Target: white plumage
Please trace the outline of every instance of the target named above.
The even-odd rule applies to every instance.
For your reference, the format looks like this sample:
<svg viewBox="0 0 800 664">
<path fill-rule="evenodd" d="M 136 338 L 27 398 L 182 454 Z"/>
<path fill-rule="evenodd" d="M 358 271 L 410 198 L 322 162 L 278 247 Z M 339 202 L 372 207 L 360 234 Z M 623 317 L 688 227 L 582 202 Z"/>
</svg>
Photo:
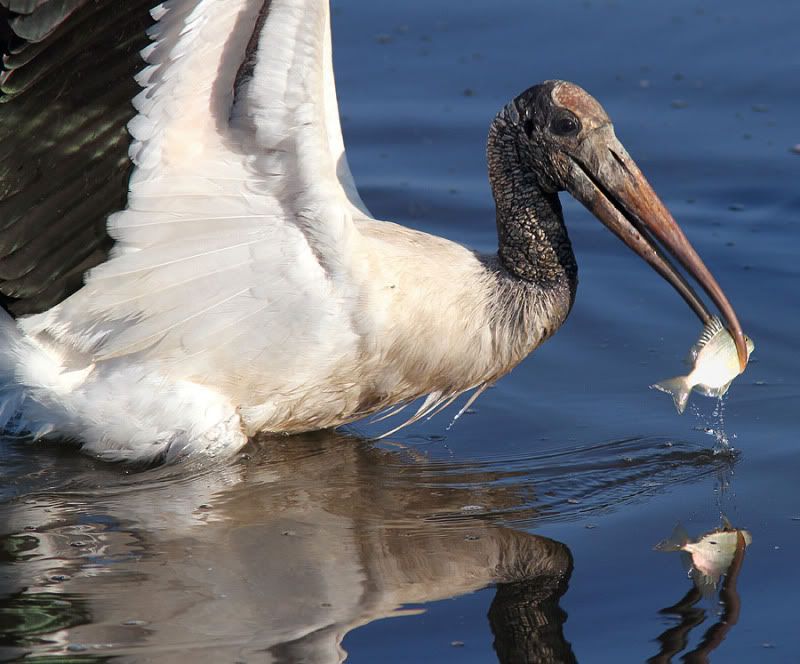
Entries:
<svg viewBox="0 0 800 664">
<path fill-rule="evenodd" d="M 336 425 L 430 393 L 419 414 L 429 413 L 466 389 L 480 387 L 506 372 L 551 332 L 528 315 L 533 302 L 502 303 L 503 277 L 472 252 L 452 242 L 372 219 L 358 196 L 344 154 L 333 78 L 328 4 L 316 0 L 202 0 L 171 0 L 153 9 L 152 44 L 142 52 L 146 65 L 137 78 L 144 90 L 133 100 L 139 114 L 130 122 L 130 156 L 135 165 L 126 208 L 110 217 L 107 226 L 116 243 L 111 259 L 90 271 L 82 289 L 45 313 L 3 324 L 1 359 L 5 382 L 3 416 L 7 425 L 39 436 L 58 435 L 82 440 L 87 450 L 110 459 L 148 460 L 197 452 L 232 453 L 257 431 L 299 431 Z M 253 64 L 252 77 L 236 78 L 249 57 Z"/>
<path fill-rule="evenodd" d="M 23 9 L 49 43 L 20 50 L 9 40 L 0 69 L 0 99 L 24 124 L 1 163 L 0 212 L 9 216 L 0 225 L 0 304 L 20 319 L 0 314 L 0 426 L 38 437 L 70 437 L 104 458 L 141 461 L 233 453 L 258 431 L 290 433 L 336 426 L 426 397 L 405 424 L 445 408 L 459 395 L 474 389 L 468 404 L 558 329 L 570 312 L 577 286 L 577 269 L 557 193 L 567 190 L 670 283 L 704 322 L 713 315 L 666 254 L 671 254 L 700 285 L 719 310 L 736 345 L 740 372 L 748 358 L 746 339 L 728 298 L 617 138 L 603 106 L 576 84 L 552 79 L 526 89 L 500 110 L 488 131 L 487 162 L 496 211 L 499 252 L 483 256 L 450 241 L 372 218 L 359 198 L 346 161 L 334 85 L 327 0 L 169 0 L 156 8 L 136 95 L 110 66 L 93 88 L 87 67 L 69 79 L 67 100 L 40 109 L 43 121 L 28 122 L 26 92 L 40 78 L 49 84 L 38 87 L 39 103 L 63 92 L 52 67 L 64 33 L 52 33 L 75 7 L 44 1 L 0 12 L 4 34 L 23 26 L 15 12 Z M 87 38 L 106 45 L 111 60 L 130 69 L 134 60 L 124 44 L 108 38 L 114 2 L 80 4 L 92 18 Z M 98 197 L 123 185 L 119 149 L 127 144 L 133 166 L 125 208 L 108 217 L 107 234 L 96 227 L 115 203 Z M 119 26 L 125 36 L 144 38 L 136 14 L 147 0 L 131 0 Z M 108 127 L 73 121 L 76 106 L 87 102 L 95 118 L 108 109 Z M 138 114 L 129 121 L 130 143 L 120 129 L 131 114 L 118 101 L 131 95 Z M 77 173 L 73 151 L 84 155 L 88 171 Z M 46 48 L 52 48 L 34 69 L 21 70 Z M 49 180 L 40 173 L 55 144 Z"/>
</svg>

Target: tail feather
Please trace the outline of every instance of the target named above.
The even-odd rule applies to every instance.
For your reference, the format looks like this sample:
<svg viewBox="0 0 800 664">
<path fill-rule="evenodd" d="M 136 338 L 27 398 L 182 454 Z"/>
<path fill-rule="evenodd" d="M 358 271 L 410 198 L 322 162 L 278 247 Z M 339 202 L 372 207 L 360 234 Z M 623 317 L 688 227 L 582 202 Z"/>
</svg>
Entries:
<svg viewBox="0 0 800 664">
<path fill-rule="evenodd" d="M 679 414 L 684 413 L 687 403 L 691 388 L 686 376 L 679 376 L 658 382 L 651 387 L 670 394 L 672 397 L 676 408 Z"/>
</svg>

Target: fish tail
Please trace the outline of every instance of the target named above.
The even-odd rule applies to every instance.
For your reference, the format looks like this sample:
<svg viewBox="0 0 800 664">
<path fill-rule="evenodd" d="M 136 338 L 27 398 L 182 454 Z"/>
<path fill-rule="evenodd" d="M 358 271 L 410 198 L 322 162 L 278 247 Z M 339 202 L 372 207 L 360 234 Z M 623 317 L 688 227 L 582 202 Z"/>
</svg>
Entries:
<svg viewBox="0 0 800 664">
<path fill-rule="evenodd" d="M 685 411 L 691 389 L 691 386 L 686 376 L 679 376 L 658 382 L 651 387 L 670 394 L 672 396 L 676 409 L 680 415 Z"/>
<path fill-rule="evenodd" d="M 689 535 L 681 524 L 677 524 L 669 538 L 657 544 L 653 550 L 670 552 L 683 550 L 683 549 L 689 541 Z"/>
</svg>

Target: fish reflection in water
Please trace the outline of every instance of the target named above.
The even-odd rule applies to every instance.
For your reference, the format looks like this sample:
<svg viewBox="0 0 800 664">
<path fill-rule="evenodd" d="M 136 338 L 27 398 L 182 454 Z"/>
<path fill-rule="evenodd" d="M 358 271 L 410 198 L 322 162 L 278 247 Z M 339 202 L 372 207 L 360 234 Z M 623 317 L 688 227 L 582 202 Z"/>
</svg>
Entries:
<svg viewBox="0 0 800 664">
<path fill-rule="evenodd" d="M 718 587 L 721 577 L 727 573 L 735 557 L 740 538 L 744 543 L 745 547 L 750 545 L 752 538 L 748 531 L 734 528 L 727 518 L 722 516 L 722 527 L 713 530 L 692 541 L 686 531 L 680 524 L 676 526 L 670 538 L 656 545 L 655 550 L 668 552 L 673 551 L 681 551 L 685 568 L 689 571 L 695 585 L 704 597 L 711 596 Z"/>
<path fill-rule="evenodd" d="M 710 653 L 720 645 L 739 618 L 741 602 L 736 586 L 743 562 L 746 548 L 753 540 L 747 531 L 735 528 L 723 517 L 722 527 L 712 531 L 691 542 L 681 529 L 677 527 L 670 539 L 656 545 L 656 550 L 669 551 L 681 550 L 684 564 L 690 567 L 693 586 L 676 604 L 659 611 L 663 615 L 677 616 L 679 623 L 663 632 L 657 638 L 661 645 L 660 653 L 648 660 L 648 664 L 666 664 L 687 647 L 690 632 L 705 621 L 706 611 L 697 605 L 703 599 L 712 596 L 719 586 L 719 598 L 722 611 L 717 622 L 707 629 L 697 647 L 682 656 L 682 662 L 708 662 Z"/>
<path fill-rule="evenodd" d="M 488 617 L 500 662 L 575 662 L 563 629 L 567 614 L 558 606 L 572 572 L 572 557 L 566 545 L 501 523 L 531 524 L 558 517 L 558 509 L 606 510 L 647 494 L 642 482 L 658 478 L 663 486 L 713 472 L 716 457 L 650 441 L 622 441 L 533 458 L 519 464 L 478 462 L 473 465 L 429 462 L 407 453 L 390 452 L 344 434 L 329 433 L 269 440 L 222 469 L 160 468 L 125 477 L 116 466 L 81 467 L 65 487 L 52 490 L 48 468 L 35 473 L 39 487 L 0 507 L 0 546 L 13 564 L 0 566 L 0 593 L 6 654 L 66 655 L 80 648 L 106 656 L 157 657 L 158 661 L 231 661 L 342 662 L 347 656 L 343 642 L 348 632 L 378 619 L 420 613 L 421 605 L 496 585 Z M 63 479 L 68 459 L 41 455 L 42 464 L 52 463 Z M 444 643 L 463 637 L 463 633 L 441 634 Z"/>
</svg>

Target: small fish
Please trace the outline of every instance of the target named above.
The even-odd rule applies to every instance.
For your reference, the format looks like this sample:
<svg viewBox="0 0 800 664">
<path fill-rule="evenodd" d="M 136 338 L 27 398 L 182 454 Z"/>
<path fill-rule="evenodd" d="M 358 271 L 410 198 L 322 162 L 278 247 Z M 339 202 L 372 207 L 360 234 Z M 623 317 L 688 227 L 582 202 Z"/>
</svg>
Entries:
<svg viewBox="0 0 800 664">
<path fill-rule="evenodd" d="M 749 546 L 752 541 L 752 536 L 748 531 L 734 528 L 723 515 L 721 527 L 710 532 L 693 541 L 689 537 L 684 528 L 679 523 L 675 528 L 670 538 L 661 542 L 653 548 L 658 551 L 682 551 L 685 565 L 690 572 L 696 586 L 705 597 L 712 594 L 718 586 L 721 576 L 727 572 L 736 554 L 738 539 L 741 534 L 745 546 Z"/>
<path fill-rule="evenodd" d="M 660 381 L 650 387 L 671 394 L 678 413 L 682 414 L 685 410 L 690 392 L 694 390 L 709 397 L 720 397 L 725 394 L 734 378 L 741 373 L 736 347 L 732 337 L 719 318 L 714 317 L 706 324 L 698 341 L 692 346 L 687 362 L 694 366 L 687 376 L 680 376 Z M 745 339 L 749 358 L 754 349 L 754 342 L 745 334 Z"/>
</svg>

